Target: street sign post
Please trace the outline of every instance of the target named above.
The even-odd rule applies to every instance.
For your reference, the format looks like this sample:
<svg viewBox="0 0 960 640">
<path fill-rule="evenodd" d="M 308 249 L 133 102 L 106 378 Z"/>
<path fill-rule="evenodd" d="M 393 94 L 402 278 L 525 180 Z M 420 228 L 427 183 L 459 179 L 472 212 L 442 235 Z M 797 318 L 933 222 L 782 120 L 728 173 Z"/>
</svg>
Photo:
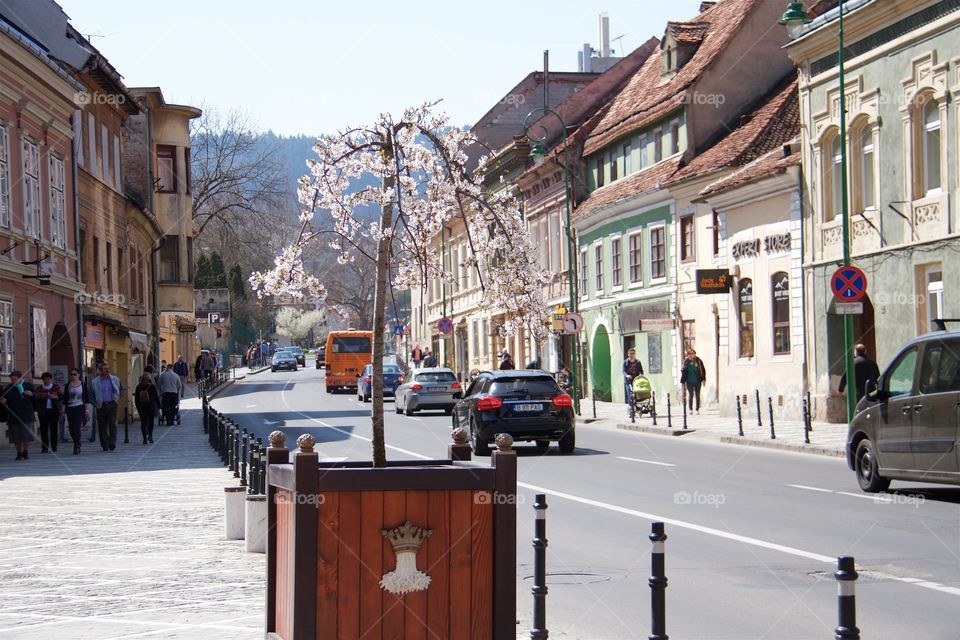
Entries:
<svg viewBox="0 0 960 640">
<path fill-rule="evenodd" d="M 221 322 L 221 318 L 220 313 L 216 312 L 209 312 L 208 315 L 208 325 L 219 325 Z"/>
<path fill-rule="evenodd" d="M 562 323 L 563 331 L 567 334 L 577 334 L 582 330 L 584 323 L 582 315 L 576 312 L 569 312 L 564 314 Z"/>
<path fill-rule="evenodd" d="M 835 271 L 831 279 L 831 289 L 838 302 L 855 302 L 859 301 L 866 295 L 867 287 L 867 278 L 865 273 L 857 267 L 851 265 L 847 265 L 839 268 Z"/>
</svg>

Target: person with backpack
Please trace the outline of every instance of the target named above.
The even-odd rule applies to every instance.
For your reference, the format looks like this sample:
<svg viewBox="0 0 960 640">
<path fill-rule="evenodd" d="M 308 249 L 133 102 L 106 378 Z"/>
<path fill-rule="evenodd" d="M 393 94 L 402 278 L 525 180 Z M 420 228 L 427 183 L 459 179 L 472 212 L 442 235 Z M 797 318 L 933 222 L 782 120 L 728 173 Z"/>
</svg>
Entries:
<svg viewBox="0 0 960 640">
<path fill-rule="evenodd" d="M 140 417 L 141 429 L 144 444 L 153 443 L 153 434 L 156 414 L 160 403 L 159 393 L 151 375 L 145 372 L 141 376 L 139 383 L 134 390 L 134 400 L 137 411 Z"/>
</svg>

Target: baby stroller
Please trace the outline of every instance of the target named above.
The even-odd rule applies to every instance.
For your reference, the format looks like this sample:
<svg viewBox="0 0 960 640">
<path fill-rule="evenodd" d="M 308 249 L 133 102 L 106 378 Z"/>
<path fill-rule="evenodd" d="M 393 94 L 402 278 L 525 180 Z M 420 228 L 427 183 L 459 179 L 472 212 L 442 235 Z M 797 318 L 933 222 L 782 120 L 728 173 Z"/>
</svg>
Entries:
<svg viewBox="0 0 960 640">
<path fill-rule="evenodd" d="M 162 408 L 161 425 L 164 421 L 169 426 L 174 424 L 174 421 L 177 425 L 181 425 L 180 404 L 180 397 L 177 393 L 174 403 L 173 401 L 167 408 Z M 174 395 L 172 394 L 164 394 L 167 395 Z"/>
<path fill-rule="evenodd" d="M 631 421 L 634 420 L 637 414 L 652 414 L 653 408 L 652 395 L 652 387 L 648 378 L 643 375 L 637 375 L 632 382 L 632 390 L 633 400 L 630 406 L 630 415 Z"/>
</svg>

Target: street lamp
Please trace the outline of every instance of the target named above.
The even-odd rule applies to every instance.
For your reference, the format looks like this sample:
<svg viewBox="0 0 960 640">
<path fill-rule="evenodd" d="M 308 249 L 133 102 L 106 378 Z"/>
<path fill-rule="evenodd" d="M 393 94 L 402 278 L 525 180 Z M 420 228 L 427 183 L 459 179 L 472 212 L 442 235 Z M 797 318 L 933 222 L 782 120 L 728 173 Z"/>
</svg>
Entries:
<svg viewBox="0 0 960 640">
<path fill-rule="evenodd" d="M 553 116 L 559 123 L 562 131 L 564 188 L 564 196 L 566 213 L 565 224 L 567 244 L 568 268 L 569 309 L 573 313 L 577 310 L 574 286 L 574 253 L 571 225 L 571 196 L 569 166 L 567 159 L 567 128 L 561 116 L 553 110 L 546 107 L 532 109 L 526 116 L 523 122 L 523 131 L 527 139 L 534 143 L 529 154 L 537 165 L 542 164 L 548 155 L 545 146 L 549 132 L 543 124 L 536 125 L 540 135 L 530 131 L 531 127 L 544 116 Z M 571 386 L 575 411 L 580 415 L 580 408 L 577 381 L 577 339 L 576 334 L 571 334 Z"/>
<path fill-rule="evenodd" d="M 840 120 L 839 126 L 841 165 L 841 206 L 843 266 L 850 266 L 850 245 L 847 172 L 846 121 L 845 79 L 844 70 L 844 34 L 843 30 L 844 0 L 840 0 L 838 4 L 839 17 L 838 34 L 839 43 L 838 52 L 838 61 Z M 848 422 L 853 419 L 856 403 L 856 388 L 865 381 L 857 381 L 854 376 L 853 335 L 853 320 L 851 315 L 843 315 L 844 330 L 844 340 L 847 418 Z M 812 20 L 805 10 L 803 2 L 790 2 L 787 9 L 779 23 L 786 26 L 790 39 L 795 39 L 803 34 L 804 26 Z"/>
</svg>

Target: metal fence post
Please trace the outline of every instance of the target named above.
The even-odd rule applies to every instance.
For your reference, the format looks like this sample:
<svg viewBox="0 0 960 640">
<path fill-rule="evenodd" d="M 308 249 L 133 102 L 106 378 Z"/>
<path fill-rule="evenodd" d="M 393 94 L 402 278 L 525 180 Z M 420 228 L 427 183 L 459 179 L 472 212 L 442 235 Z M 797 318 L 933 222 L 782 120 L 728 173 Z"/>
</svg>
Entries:
<svg viewBox="0 0 960 640">
<path fill-rule="evenodd" d="M 687 430 L 687 401 L 685 395 L 681 395 L 682 405 L 682 426 L 683 430 Z"/>
<path fill-rule="evenodd" d="M 808 430 L 812 432 L 813 431 L 812 424 L 812 414 L 813 410 L 811 396 L 810 391 L 806 392 L 806 396 L 808 411 Z"/>
<path fill-rule="evenodd" d="M 536 513 L 535 528 L 535 536 L 532 542 L 534 549 L 534 584 L 531 590 L 534 598 L 533 625 L 530 636 L 532 640 L 545 640 L 550 636 L 546 624 L 546 598 L 548 591 L 546 583 L 546 551 L 548 544 L 546 536 L 546 512 L 547 506 L 544 494 L 536 494 L 534 508 Z"/>
<path fill-rule="evenodd" d="M 737 395 L 736 398 L 737 420 L 738 424 L 738 436 L 744 436 L 743 427 L 742 412 L 741 403 L 741 399 L 739 395 Z"/>
<path fill-rule="evenodd" d="M 649 585 L 651 589 L 651 634 L 648 636 L 649 640 L 669 640 L 666 633 L 665 606 L 666 602 L 665 593 L 668 581 L 665 575 L 665 543 L 667 536 L 664 531 L 664 522 L 653 522 L 651 533 L 649 537 L 653 546 L 651 554 L 651 575 L 649 579 Z"/>
<path fill-rule="evenodd" d="M 768 402 L 770 422 L 770 439 L 776 439 L 775 431 L 774 416 L 772 397 L 768 397 Z"/>
<path fill-rule="evenodd" d="M 240 464 L 241 442 L 241 434 L 238 425 L 231 420 L 232 445 L 231 450 L 231 466 L 230 468 L 235 478 L 240 478 Z"/>
<path fill-rule="evenodd" d="M 125 405 L 124 410 L 124 444 L 129 444 L 129 426 L 130 420 L 129 411 L 129 407 Z"/>
<path fill-rule="evenodd" d="M 248 486 L 248 437 L 247 430 L 243 429 L 241 439 L 242 450 L 240 458 L 240 471 L 239 475 L 240 479 L 240 486 L 244 487 Z"/>
<path fill-rule="evenodd" d="M 761 403 L 759 391 L 758 387 L 755 391 L 756 405 L 756 409 L 757 421 L 758 427 L 762 427 Z"/>
<path fill-rule="evenodd" d="M 671 394 L 667 393 L 667 428 L 672 430 L 671 400 Z"/>
<path fill-rule="evenodd" d="M 834 574 L 838 584 L 838 625 L 835 631 L 835 640 L 859 640 L 860 632 L 856 625 L 856 615 L 855 586 L 858 575 L 855 569 L 854 556 L 840 556 L 837 562 L 838 571 Z"/>
<path fill-rule="evenodd" d="M 657 426 L 656 396 L 655 391 L 651 391 L 651 412 L 652 422 L 653 426 Z"/>
<path fill-rule="evenodd" d="M 808 402 L 805 396 L 802 401 L 802 417 L 804 429 L 804 444 L 810 444 L 809 429 L 809 409 Z"/>
</svg>

